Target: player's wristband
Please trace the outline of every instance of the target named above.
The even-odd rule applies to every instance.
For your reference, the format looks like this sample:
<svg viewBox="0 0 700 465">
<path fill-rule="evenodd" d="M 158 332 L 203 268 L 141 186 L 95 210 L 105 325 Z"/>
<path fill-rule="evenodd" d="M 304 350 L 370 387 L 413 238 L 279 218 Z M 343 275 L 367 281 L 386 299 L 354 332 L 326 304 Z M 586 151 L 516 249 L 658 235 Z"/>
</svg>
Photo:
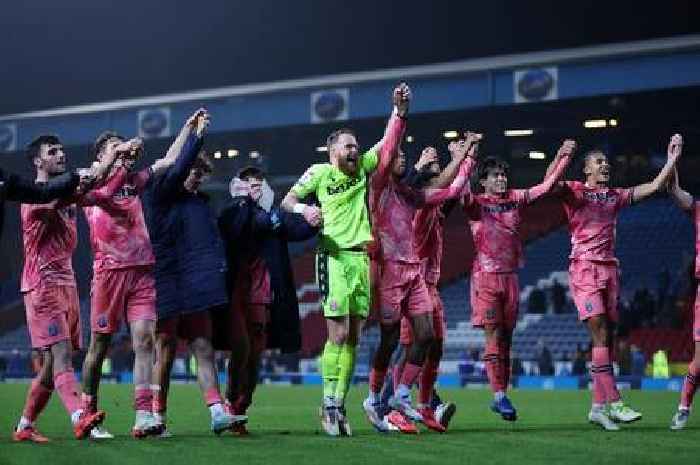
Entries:
<svg viewBox="0 0 700 465">
<path fill-rule="evenodd" d="M 299 214 L 303 214 L 305 209 L 307 206 L 306 204 L 300 203 L 296 203 L 293 208 L 293 212 Z"/>
</svg>

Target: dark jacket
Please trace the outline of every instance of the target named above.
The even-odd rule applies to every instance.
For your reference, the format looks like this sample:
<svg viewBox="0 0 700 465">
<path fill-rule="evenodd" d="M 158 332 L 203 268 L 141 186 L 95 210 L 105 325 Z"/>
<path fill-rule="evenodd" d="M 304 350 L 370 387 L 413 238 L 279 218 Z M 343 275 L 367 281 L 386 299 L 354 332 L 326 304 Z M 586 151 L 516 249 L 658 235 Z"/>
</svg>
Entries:
<svg viewBox="0 0 700 465">
<path fill-rule="evenodd" d="M 55 177 L 47 183 L 38 184 L 31 180 L 24 179 L 17 175 L 6 173 L 0 167 L 0 235 L 1 237 L 4 218 L 4 201 L 7 200 L 35 204 L 47 203 L 57 198 L 68 196 L 75 192 L 79 182 L 79 178 L 77 174 L 73 173 L 68 173 Z"/>
<path fill-rule="evenodd" d="M 202 146 L 202 139 L 192 135 L 187 140 L 174 165 L 152 179 L 144 193 L 144 211 L 155 256 L 156 306 L 159 320 L 181 314 L 203 311 L 227 304 L 225 281 L 225 261 L 224 252 L 214 217 L 205 194 L 187 192 L 183 185 Z"/>
<path fill-rule="evenodd" d="M 295 352 L 301 349 L 301 334 L 299 312 L 295 283 L 288 248 L 288 241 L 303 241 L 313 238 L 319 230 L 310 226 L 301 215 L 290 213 L 274 208 L 268 213 L 260 207 L 248 197 L 235 197 L 219 216 L 219 227 L 225 246 L 228 267 L 227 284 L 229 296 L 232 295 L 237 276 L 242 266 L 251 257 L 251 253 L 258 254 L 264 259 L 270 275 L 272 302 L 270 306 L 270 319 L 267 329 L 267 348 L 277 348 L 286 353 Z M 229 349 L 229 311 L 222 311 L 215 314 L 214 337 L 215 347 L 219 349 Z"/>
</svg>

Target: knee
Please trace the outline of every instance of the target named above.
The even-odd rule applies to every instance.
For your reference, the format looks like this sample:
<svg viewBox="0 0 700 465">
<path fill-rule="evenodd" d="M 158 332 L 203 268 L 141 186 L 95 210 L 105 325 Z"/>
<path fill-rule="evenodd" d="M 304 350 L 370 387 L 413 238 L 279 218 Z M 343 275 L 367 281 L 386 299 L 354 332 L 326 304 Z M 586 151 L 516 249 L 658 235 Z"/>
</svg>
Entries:
<svg viewBox="0 0 700 465">
<path fill-rule="evenodd" d="M 54 354 L 53 361 L 53 371 L 57 373 L 68 370 L 72 370 L 72 362 L 71 357 L 69 351 L 63 351 L 57 354 Z"/>
<path fill-rule="evenodd" d="M 142 353 L 151 352 L 154 346 L 153 335 L 149 332 L 143 332 L 135 335 L 133 342 L 133 349 L 135 353 Z"/>
<path fill-rule="evenodd" d="M 90 357 L 96 359 L 103 357 L 106 353 L 110 344 L 111 340 L 111 335 L 105 334 L 94 333 L 88 350 L 87 357 Z"/>
<path fill-rule="evenodd" d="M 249 333 L 250 333 L 252 340 L 251 348 L 254 353 L 258 354 L 264 351 L 266 347 L 267 343 L 267 337 L 264 325 L 260 324 L 254 324 L 250 329 Z"/>
<path fill-rule="evenodd" d="M 595 346 L 606 346 L 608 342 L 609 338 L 609 331 L 607 325 L 600 321 L 601 320 L 596 319 L 595 321 L 591 322 L 589 326 L 590 328 L 592 341 Z"/>
<path fill-rule="evenodd" d="M 202 338 L 196 338 L 191 344 L 191 348 L 197 357 L 204 360 L 213 359 L 214 352 L 210 341 L 206 339 Z"/>
</svg>

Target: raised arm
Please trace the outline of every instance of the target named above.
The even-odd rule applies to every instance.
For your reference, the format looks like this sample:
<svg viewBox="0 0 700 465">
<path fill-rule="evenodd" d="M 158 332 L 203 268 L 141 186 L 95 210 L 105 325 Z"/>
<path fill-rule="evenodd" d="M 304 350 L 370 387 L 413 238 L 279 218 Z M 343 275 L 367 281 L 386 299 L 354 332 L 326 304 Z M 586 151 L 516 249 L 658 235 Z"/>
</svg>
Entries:
<svg viewBox="0 0 700 465">
<path fill-rule="evenodd" d="M 393 118 L 396 117 L 405 120 L 407 116 L 410 104 L 410 100 L 412 96 L 410 88 L 406 83 L 402 82 L 393 90 L 392 97 L 393 110 L 389 122 L 387 125 L 383 138 L 372 147 L 372 150 L 380 152 L 386 144 L 394 143 L 391 139 L 395 137 L 394 129 L 391 123 Z M 400 143 L 400 139 L 396 143 Z"/>
<path fill-rule="evenodd" d="M 548 166 L 546 171 L 545 174 L 545 179 L 552 173 L 557 166 L 558 166 L 559 162 L 564 155 L 565 154 L 561 152 L 561 148 L 556 154 L 555 156 Z"/>
<path fill-rule="evenodd" d="M 551 191 L 554 186 L 560 181 L 569 165 L 576 147 L 575 141 L 571 140 L 565 140 L 554 159 L 559 161 L 550 171 L 548 168 L 543 182 L 527 190 L 527 201 L 531 202 Z"/>
<path fill-rule="evenodd" d="M 188 121 L 187 126 L 192 126 L 189 132 L 184 131 L 187 135 L 184 142 L 179 148 L 180 150 L 173 165 L 165 168 L 163 175 L 158 179 L 157 188 L 157 194 L 160 196 L 165 196 L 180 189 L 188 175 L 199 154 L 203 144 L 203 140 L 210 123 L 209 114 L 204 110 L 198 110 Z M 154 170 L 154 176 L 158 173 Z"/>
<path fill-rule="evenodd" d="M 463 149 L 468 156 L 475 156 L 478 151 L 478 145 L 483 138 L 482 134 L 467 132 L 465 140 L 453 141 L 447 146 L 451 156 L 451 160 L 438 176 L 432 179 L 430 183 L 430 187 L 435 188 L 443 188 L 449 185 L 458 174 L 461 163 L 461 159 L 457 156 Z"/>
<path fill-rule="evenodd" d="M 668 191 L 671 197 L 680 208 L 685 211 L 692 211 L 694 202 L 691 194 L 681 188 L 679 184 L 677 169 L 675 166 L 669 181 L 668 187 Z"/>
<path fill-rule="evenodd" d="M 448 188 L 439 189 L 429 188 L 424 191 L 424 200 L 427 205 L 433 205 L 441 203 L 447 200 L 455 198 L 463 194 L 464 189 L 467 184 L 475 163 L 474 159 L 471 157 L 466 157 L 461 163 L 459 172 Z"/>
<path fill-rule="evenodd" d="M 378 158 L 376 170 L 372 177 L 372 182 L 375 189 L 380 188 L 387 182 L 390 171 L 391 163 L 401 143 L 406 126 L 406 119 L 409 107 L 411 96 L 411 91 L 407 84 L 402 83 L 394 89 L 392 96 L 392 100 L 394 107 L 382 140 L 373 147 L 370 151 L 376 153 Z"/>
<path fill-rule="evenodd" d="M 667 160 L 664 166 L 657 176 L 651 182 L 635 186 L 633 189 L 633 202 L 637 202 L 643 200 L 659 191 L 666 184 L 674 169 L 676 163 L 682 152 L 683 141 L 681 134 L 676 134 L 672 136 L 667 149 Z"/>
<path fill-rule="evenodd" d="M 209 116 L 206 109 L 200 108 L 192 115 L 186 121 L 178 135 L 171 145 L 166 153 L 165 157 L 158 159 L 151 165 L 154 175 L 158 175 L 174 164 L 182 152 L 185 145 L 190 135 L 198 130 L 198 119 L 206 115 L 207 127 L 209 123 Z"/>
</svg>

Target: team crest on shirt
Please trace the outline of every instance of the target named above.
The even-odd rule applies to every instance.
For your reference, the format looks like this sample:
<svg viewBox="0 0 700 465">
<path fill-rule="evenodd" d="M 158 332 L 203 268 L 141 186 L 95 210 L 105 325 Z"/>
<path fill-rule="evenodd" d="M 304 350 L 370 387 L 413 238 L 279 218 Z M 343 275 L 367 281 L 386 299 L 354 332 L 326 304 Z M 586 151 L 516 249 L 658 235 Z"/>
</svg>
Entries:
<svg viewBox="0 0 700 465">
<path fill-rule="evenodd" d="M 115 193 L 114 198 L 118 200 L 127 198 L 134 197 L 138 194 L 136 187 L 132 185 L 125 185 Z"/>
<path fill-rule="evenodd" d="M 103 328 L 105 328 L 107 325 L 107 320 L 105 316 L 101 316 L 98 320 L 97 323 L 98 327 Z"/>
<path fill-rule="evenodd" d="M 593 310 L 593 306 L 591 302 L 590 301 L 586 301 L 584 306 L 585 310 L 587 313 L 591 313 Z"/>
<path fill-rule="evenodd" d="M 486 213 L 496 214 L 511 211 L 517 209 L 517 204 L 514 202 L 506 202 L 493 205 L 483 205 L 482 210 Z"/>
<path fill-rule="evenodd" d="M 617 194 L 610 192 L 583 192 L 583 198 L 591 202 L 600 203 L 616 203 L 618 198 Z"/>
<path fill-rule="evenodd" d="M 49 324 L 48 329 L 48 333 L 50 337 L 54 337 L 58 335 L 59 333 L 59 327 L 57 321 L 53 321 Z"/>
</svg>

